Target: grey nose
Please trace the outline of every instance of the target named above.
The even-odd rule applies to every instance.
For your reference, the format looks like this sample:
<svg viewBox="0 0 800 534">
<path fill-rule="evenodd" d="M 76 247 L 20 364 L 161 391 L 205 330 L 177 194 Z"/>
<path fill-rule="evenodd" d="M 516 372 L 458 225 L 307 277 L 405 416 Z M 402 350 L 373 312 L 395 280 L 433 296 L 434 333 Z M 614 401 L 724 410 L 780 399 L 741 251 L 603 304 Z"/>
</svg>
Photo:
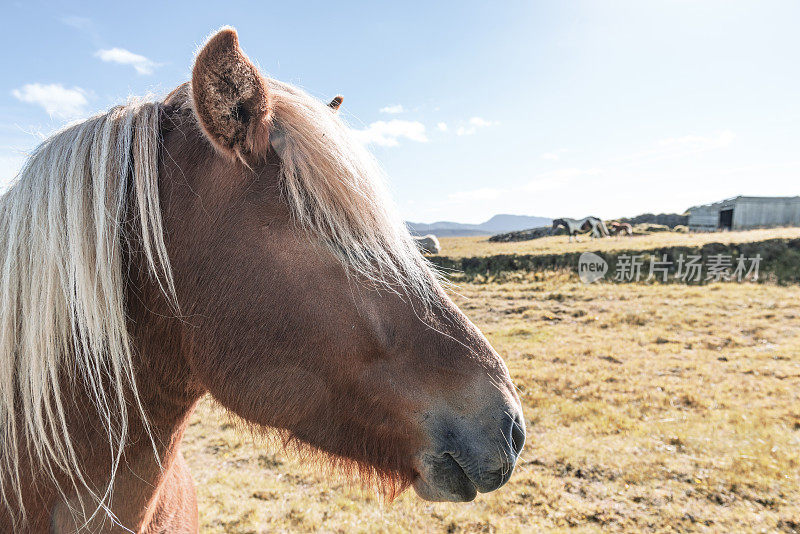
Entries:
<svg viewBox="0 0 800 534">
<path fill-rule="evenodd" d="M 414 488 L 421 497 L 435 501 L 472 501 L 478 492 L 484 493 L 496 490 L 508 481 L 525 443 L 525 424 L 520 408 L 515 405 L 504 404 L 502 408 L 484 411 L 476 418 L 429 417 L 434 448 L 422 451 L 418 478 L 414 483 Z"/>
<path fill-rule="evenodd" d="M 470 433 L 461 436 L 459 453 L 453 456 L 480 493 L 493 491 L 504 485 L 510 478 L 518 458 L 523 448 L 526 436 L 525 429 L 525 424 L 519 409 L 505 409 L 499 417 L 496 424 L 494 432 L 488 431 L 484 437 Z"/>
<path fill-rule="evenodd" d="M 504 411 L 501 427 L 503 433 L 504 441 L 502 449 L 504 457 L 500 469 L 483 471 L 476 485 L 481 492 L 493 491 L 503 485 L 509 480 L 517 460 L 524 446 L 526 437 L 525 424 L 521 414 L 518 410 Z"/>
</svg>

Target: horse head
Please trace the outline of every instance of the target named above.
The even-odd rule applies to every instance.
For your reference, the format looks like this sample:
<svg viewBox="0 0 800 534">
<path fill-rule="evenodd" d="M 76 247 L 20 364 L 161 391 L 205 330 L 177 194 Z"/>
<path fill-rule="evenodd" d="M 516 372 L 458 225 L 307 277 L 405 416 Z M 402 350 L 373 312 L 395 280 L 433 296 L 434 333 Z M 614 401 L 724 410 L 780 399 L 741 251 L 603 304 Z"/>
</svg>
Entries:
<svg viewBox="0 0 800 534">
<path fill-rule="evenodd" d="M 175 91 L 165 102 L 160 182 L 165 239 L 182 319 L 169 326 L 181 342 L 170 357 L 183 363 L 188 384 L 212 394 L 224 407 L 260 428 L 275 430 L 289 442 L 397 488 L 410 483 L 422 498 L 440 501 L 468 501 L 480 493 L 495 490 L 507 481 L 526 438 L 519 399 L 504 363 L 485 338 L 449 298 L 387 200 L 375 163 L 335 112 L 339 99 L 326 106 L 296 88 L 263 77 L 240 49 L 236 32 L 226 28 L 212 37 L 197 55 L 190 84 Z"/>
</svg>

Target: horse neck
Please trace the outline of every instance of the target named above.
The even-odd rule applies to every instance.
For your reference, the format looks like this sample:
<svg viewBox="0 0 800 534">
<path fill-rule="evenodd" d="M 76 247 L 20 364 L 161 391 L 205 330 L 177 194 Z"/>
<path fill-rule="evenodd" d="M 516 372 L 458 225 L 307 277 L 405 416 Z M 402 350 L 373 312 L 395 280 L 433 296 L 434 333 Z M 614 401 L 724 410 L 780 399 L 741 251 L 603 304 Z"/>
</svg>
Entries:
<svg viewBox="0 0 800 534">
<path fill-rule="evenodd" d="M 143 298 L 138 302 L 131 302 L 128 307 L 130 319 L 128 328 L 134 348 L 134 366 L 139 397 L 147 416 L 149 425 L 164 432 L 178 425 L 205 391 L 203 387 L 193 379 L 190 367 L 184 357 L 183 344 L 183 330 L 180 325 L 181 319 L 175 317 L 176 312 L 163 303 L 164 297 L 156 293 L 155 298 Z M 146 292 L 157 293 L 158 288 L 148 288 Z"/>
<path fill-rule="evenodd" d="M 111 525 L 106 513 L 100 511 L 84 526 L 87 532 L 104 532 L 115 533 L 149 531 L 148 527 L 163 519 L 164 502 L 181 502 L 183 493 L 195 494 L 190 480 L 186 480 L 184 463 L 179 446 L 194 405 L 179 409 L 175 403 L 152 410 L 153 406 L 145 401 L 145 410 L 154 411 L 157 415 L 147 432 L 140 418 L 132 417 L 129 444 L 125 449 L 114 478 L 112 499 L 106 503 L 116 519 L 116 524 Z M 42 510 L 50 525 L 58 532 L 84 531 L 78 527 L 89 517 L 74 516 L 72 510 L 80 510 L 82 506 L 91 514 L 96 505 L 89 494 L 83 491 L 78 493 L 68 493 L 66 502 L 58 494 Z M 95 446 L 93 451 L 101 454 L 89 458 L 86 467 L 89 483 L 100 491 L 104 491 L 110 479 L 108 468 L 111 459 L 104 447 Z M 101 443 L 105 436 L 87 434 L 87 443 Z"/>
<path fill-rule="evenodd" d="M 147 417 L 147 424 L 135 406 L 133 396 L 129 403 L 128 440 L 114 480 L 113 499 L 109 506 L 121 524 L 136 531 L 152 519 L 159 501 L 187 488 L 172 487 L 181 477 L 174 474 L 175 469 L 182 469 L 183 460 L 180 454 L 180 442 L 191 415 L 204 390 L 192 380 L 189 367 L 182 355 L 183 339 L 179 321 L 156 285 L 146 277 L 147 270 L 138 267 L 135 258 L 131 265 L 127 290 L 128 298 L 128 328 L 133 346 L 135 375 L 139 400 Z M 95 446 L 82 455 L 91 483 L 102 490 L 112 477 L 109 468 L 112 461 L 107 447 Z M 81 420 L 91 418 L 91 410 L 87 409 L 83 417 L 78 417 L 73 426 L 82 434 L 81 442 L 101 445 L 107 439 L 102 430 Z M 67 505 L 58 498 L 52 510 L 53 521 L 67 528 L 74 524 Z M 86 495 L 71 495 L 70 504 L 75 509 L 81 499 L 93 511 L 92 502 Z M 91 523 L 89 531 L 95 526 L 105 532 L 108 527 L 108 520 L 103 513 L 97 515 L 97 525 Z"/>
<path fill-rule="evenodd" d="M 157 289 L 137 281 L 136 269 L 132 268 L 128 291 L 128 326 L 134 350 L 134 365 L 139 399 L 147 416 L 147 425 L 130 397 L 128 416 L 128 438 L 114 481 L 110 508 L 120 524 L 136 532 L 153 518 L 154 511 L 166 494 L 168 499 L 183 488 L 169 487 L 181 478 L 175 476 L 175 467 L 181 469 L 183 461 L 178 447 L 195 405 L 204 392 L 193 385 L 180 353 L 181 337 L 174 324 L 177 320 L 169 316 L 157 296 Z M 97 415 L 82 384 L 65 381 L 67 397 L 73 399 L 68 411 L 68 423 L 73 442 L 87 482 L 98 493 L 103 494 L 111 478 L 110 467 L 113 461 L 105 432 L 97 422 Z M 85 490 L 75 491 L 63 475 L 59 483 L 66 492 L 66 502 L 56 488 L 42 486 L 36 481 L 23 490 L 27 500 L 38 513 L 31 517 L 29 526 L 33 532 L 55 526 L 57 531 L 76 531 L 86 518 L 75 517 L 71 511 L 83 508 L 91 514 L 97 504 Z M 100 512 L 86 527 L 86 531 L 127 532 L 124 528 L 114 528 L 104 513 Z M 7 522 L 0 508 L 0 532 Z"/>
</svg>

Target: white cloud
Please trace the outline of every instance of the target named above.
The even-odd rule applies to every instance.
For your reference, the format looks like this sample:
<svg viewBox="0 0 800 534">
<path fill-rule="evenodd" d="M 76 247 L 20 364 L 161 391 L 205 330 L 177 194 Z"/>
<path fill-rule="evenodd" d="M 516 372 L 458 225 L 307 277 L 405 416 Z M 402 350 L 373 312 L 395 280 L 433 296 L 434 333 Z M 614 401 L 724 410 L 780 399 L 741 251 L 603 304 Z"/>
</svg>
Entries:
<svg viewBox="0 0 800 534">
<path fill-rule="evenodd" d="M 487 127 L 498 124 L 497 122 L 489 121 L 484 119 L 480 117 L 473 117 L 468 120 L 466 125 L 462 126 L 457 129 L 456 134 L 460 136 L 471 135 L 475 134 L 478 129 Z"/>
<path fill-rule="evenodd" d="M 443 132 L 448 130 L 448 125 L 444 122 L 438 122 L 437 125 L 438 130 Z"/>
<path fill-rule="evenodd" d="M 538 193 L 557 190 L 572 182 L 585 178 L 596 176 L 603 174 L 601 170 L 594 168 L 583 169 L 577 168 L 563 168 L 537 175 L 534 179 L 529 182 L 504 188 L 483 188 L 455 192 L 448 195 L 448 200 L 454 203 L 468 203 L 481 202 L 499 199 L 515 200 L 531 198 L 531 193 Z"/>
<path fill-rule="evenodd" d="M 542 154 L 541 157 L 543 159 L 553 161 L 558 161 L 563 153 L 567 152 L 567 150 L 562 148 L 552 152 L 547 152 Z"/>
<path fill-rule="evenodd" d="M 109 62 L 133 66 L 137 73 L 142 75 L 151 74 L 158 65 L 149 59 L 141 55 L 133 53 L 125 49 L 119 48 L 98 50 L 94 55 L 105 62 Z"/>
<path fill-rule="evenodd" d="M 706 136 L 690 135 L 674 138 L 669 138 L 659 141 L 658 145 L 662 147 L 676 147 L 703 150 L 717 148 L 724 148 L 730 145 L 735 136 L 731 130 L 724 130 L 711 137 Z"/>
<path fill-rule="evenodd" d="M 494 123 L 490 121 L 488 121 L 480 117 L 473 117 L 469 120 L 469 124 L 478 127 L 485 127 L 493 125 Z"/>
<path fill-rule="evenodd" d="M 613 159 L 610 163 L 624 164 L 628 166 L 652 165 L 656 162 L 667 161 L 676 161 L 700 154 L 727 148 L 732 144 L 736 136 L 731 130 L 721 130 L 715 134 L 709 135 L 689 135 L 662 139 L 652 144 L 649 148 L 635 152 Z"/>
<path fill-rule="evenodd" d="M 538 192 L 555 190 L 581 178 L 596 176 L 603 174 L 601 170 L 594 168 L 585 169 L 575 168 L 564 168 L 540 174 L 531 181 L 519 188 L 520 191 L 529 192 Z"/>
<path fill-rule="evenodd" d="M 428 141 L 425 125 L 417 121 L 410 121 L 394 119 L 389 121 L 377 121 L 369 124 L 368 128 L 361 130 L 355 130 L 354 132 L 358 139 L 365 144 L 372 144 L 389 147 L 399 145 L 399 139 L 404 138 L 412 141 L 424 143 Z"/>
<path fill-rule="evenodd" d="M 91 19 L 85 17 L 77 16 L 66 16 L 61 18 L 61 22 L 66 25 L 80 30 L 87 30 L 91 28 L 92 24 Z"/>
<path fill-rule="evenodd" d="M 480 220 L 497 213 L 523 213 L 539 215 L 581 217 L 590 214 L 608 218 L 634 215 L 647 212 L 680 212 L 690 206 L 738 195 L 795 195 L 800 162 L 794 155 L 764 164 L 756 164 L 738 153 L 745 142 L 737 131 L 722 126 L 708 130 L 679 132 L 654 139 L 639 139 L 631 146 L 617 148 L 596 156 L 571 147 L 556 161 L 545 161 L 537 158 L 529 162 L 530 170 L 525 174 L 494 174 L 489 179 L 483 178 L 470 186 L 452 187 L 436 200 L 416 198 L 420 204 L 412 209 L 418 213 L 427 210 L 427 216 L 415 215 L 414 220 Z M 573 154 L 582 161 L 579 167 L 563 164 L 563 160 L 573 160 Z M 557 145 L 543 148 L 547 153 L 560 154 Z M 450 130 L 455 131 L 458 125 L 466 126 L 466 122 L 450 123 Z"/>
<path fill-rule="evenodd" d="M 83 89 L 76 87 L 69 89 L 60 84 L 35 84 L 27 84 L 20 88 L 12 91 L 12 95 L 20 101 L 41 106 L 49 115 L 63 119 L 71 119 L 86 114 L 86 108 L 88 104 L 87 93 Z"/>
<path fill-rule="evenodd" d="M 67 26 L 71 27 L 83 33 L 97 47 L 102 46 L 103 40 L 96 28 L 95 24 L 90 18 L 72 15 L 74 16 L 66 16 L 61 18 L 61 22 Z"/>
<path fill-rule="evenodd" d="M 397 105 L 392 105 L 384 107 L 379 110 L 381 113 L 392 114 L 399 114 L 405 111 L 401 104 L 395 104 Z"/>
</svg>

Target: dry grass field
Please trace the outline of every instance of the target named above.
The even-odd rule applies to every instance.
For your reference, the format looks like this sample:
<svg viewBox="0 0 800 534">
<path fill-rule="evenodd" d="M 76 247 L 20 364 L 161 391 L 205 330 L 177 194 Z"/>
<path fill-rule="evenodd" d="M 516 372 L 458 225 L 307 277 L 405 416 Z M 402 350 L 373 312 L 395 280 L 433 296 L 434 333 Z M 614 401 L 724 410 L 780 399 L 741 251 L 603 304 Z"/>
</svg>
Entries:
<svg viewBox="0 0 800 534">
<path fill-rule="evenodd" d="M 800 308 L 800 287 L 727 283 L 698 287 L 674 285 L 610 284 L 583 285 L 561 273 L 518 276 L 501 284 L 464 284 L 459 289 L 458 305 L 479 325 L 506 360 L 522 397 L 528 428 L 528 441 L 514 476 L 504 488 L 465 504 L 436 504 L 419 501 L 411 490 L 389 504 L 343 480 L 332 479 L 274 449 L 253 442 L 207 399 L 195 415 L 184 442 L 185 454 L 197 484 L 202 532 L 535 532 L 539 531 L 572 532 L 753 532 L 800 531 Z"/>
<path fill-rule="evenodd" d="M 568 236 L 554 236 L 519 242 L 497 243 L 489 242 L 487 236 L 469 237 L 449 237 L 439 238 L 442 248 L 441 255 L 453 258 L 505 254 L 558 254 L 568 252 L 633 250 L 644 250 L 661 247 L 684 246 L 700 246 L 713 242 L 726 244 L 758 241 L 776 238 L 800 238 L 800 228 L 781 228 L 730 232 L 694 233 L 657 232 L 648 235 L 601 239 L 592 239 L 582 235 L 579 242 L 569 242 Z"/>
</svg>

